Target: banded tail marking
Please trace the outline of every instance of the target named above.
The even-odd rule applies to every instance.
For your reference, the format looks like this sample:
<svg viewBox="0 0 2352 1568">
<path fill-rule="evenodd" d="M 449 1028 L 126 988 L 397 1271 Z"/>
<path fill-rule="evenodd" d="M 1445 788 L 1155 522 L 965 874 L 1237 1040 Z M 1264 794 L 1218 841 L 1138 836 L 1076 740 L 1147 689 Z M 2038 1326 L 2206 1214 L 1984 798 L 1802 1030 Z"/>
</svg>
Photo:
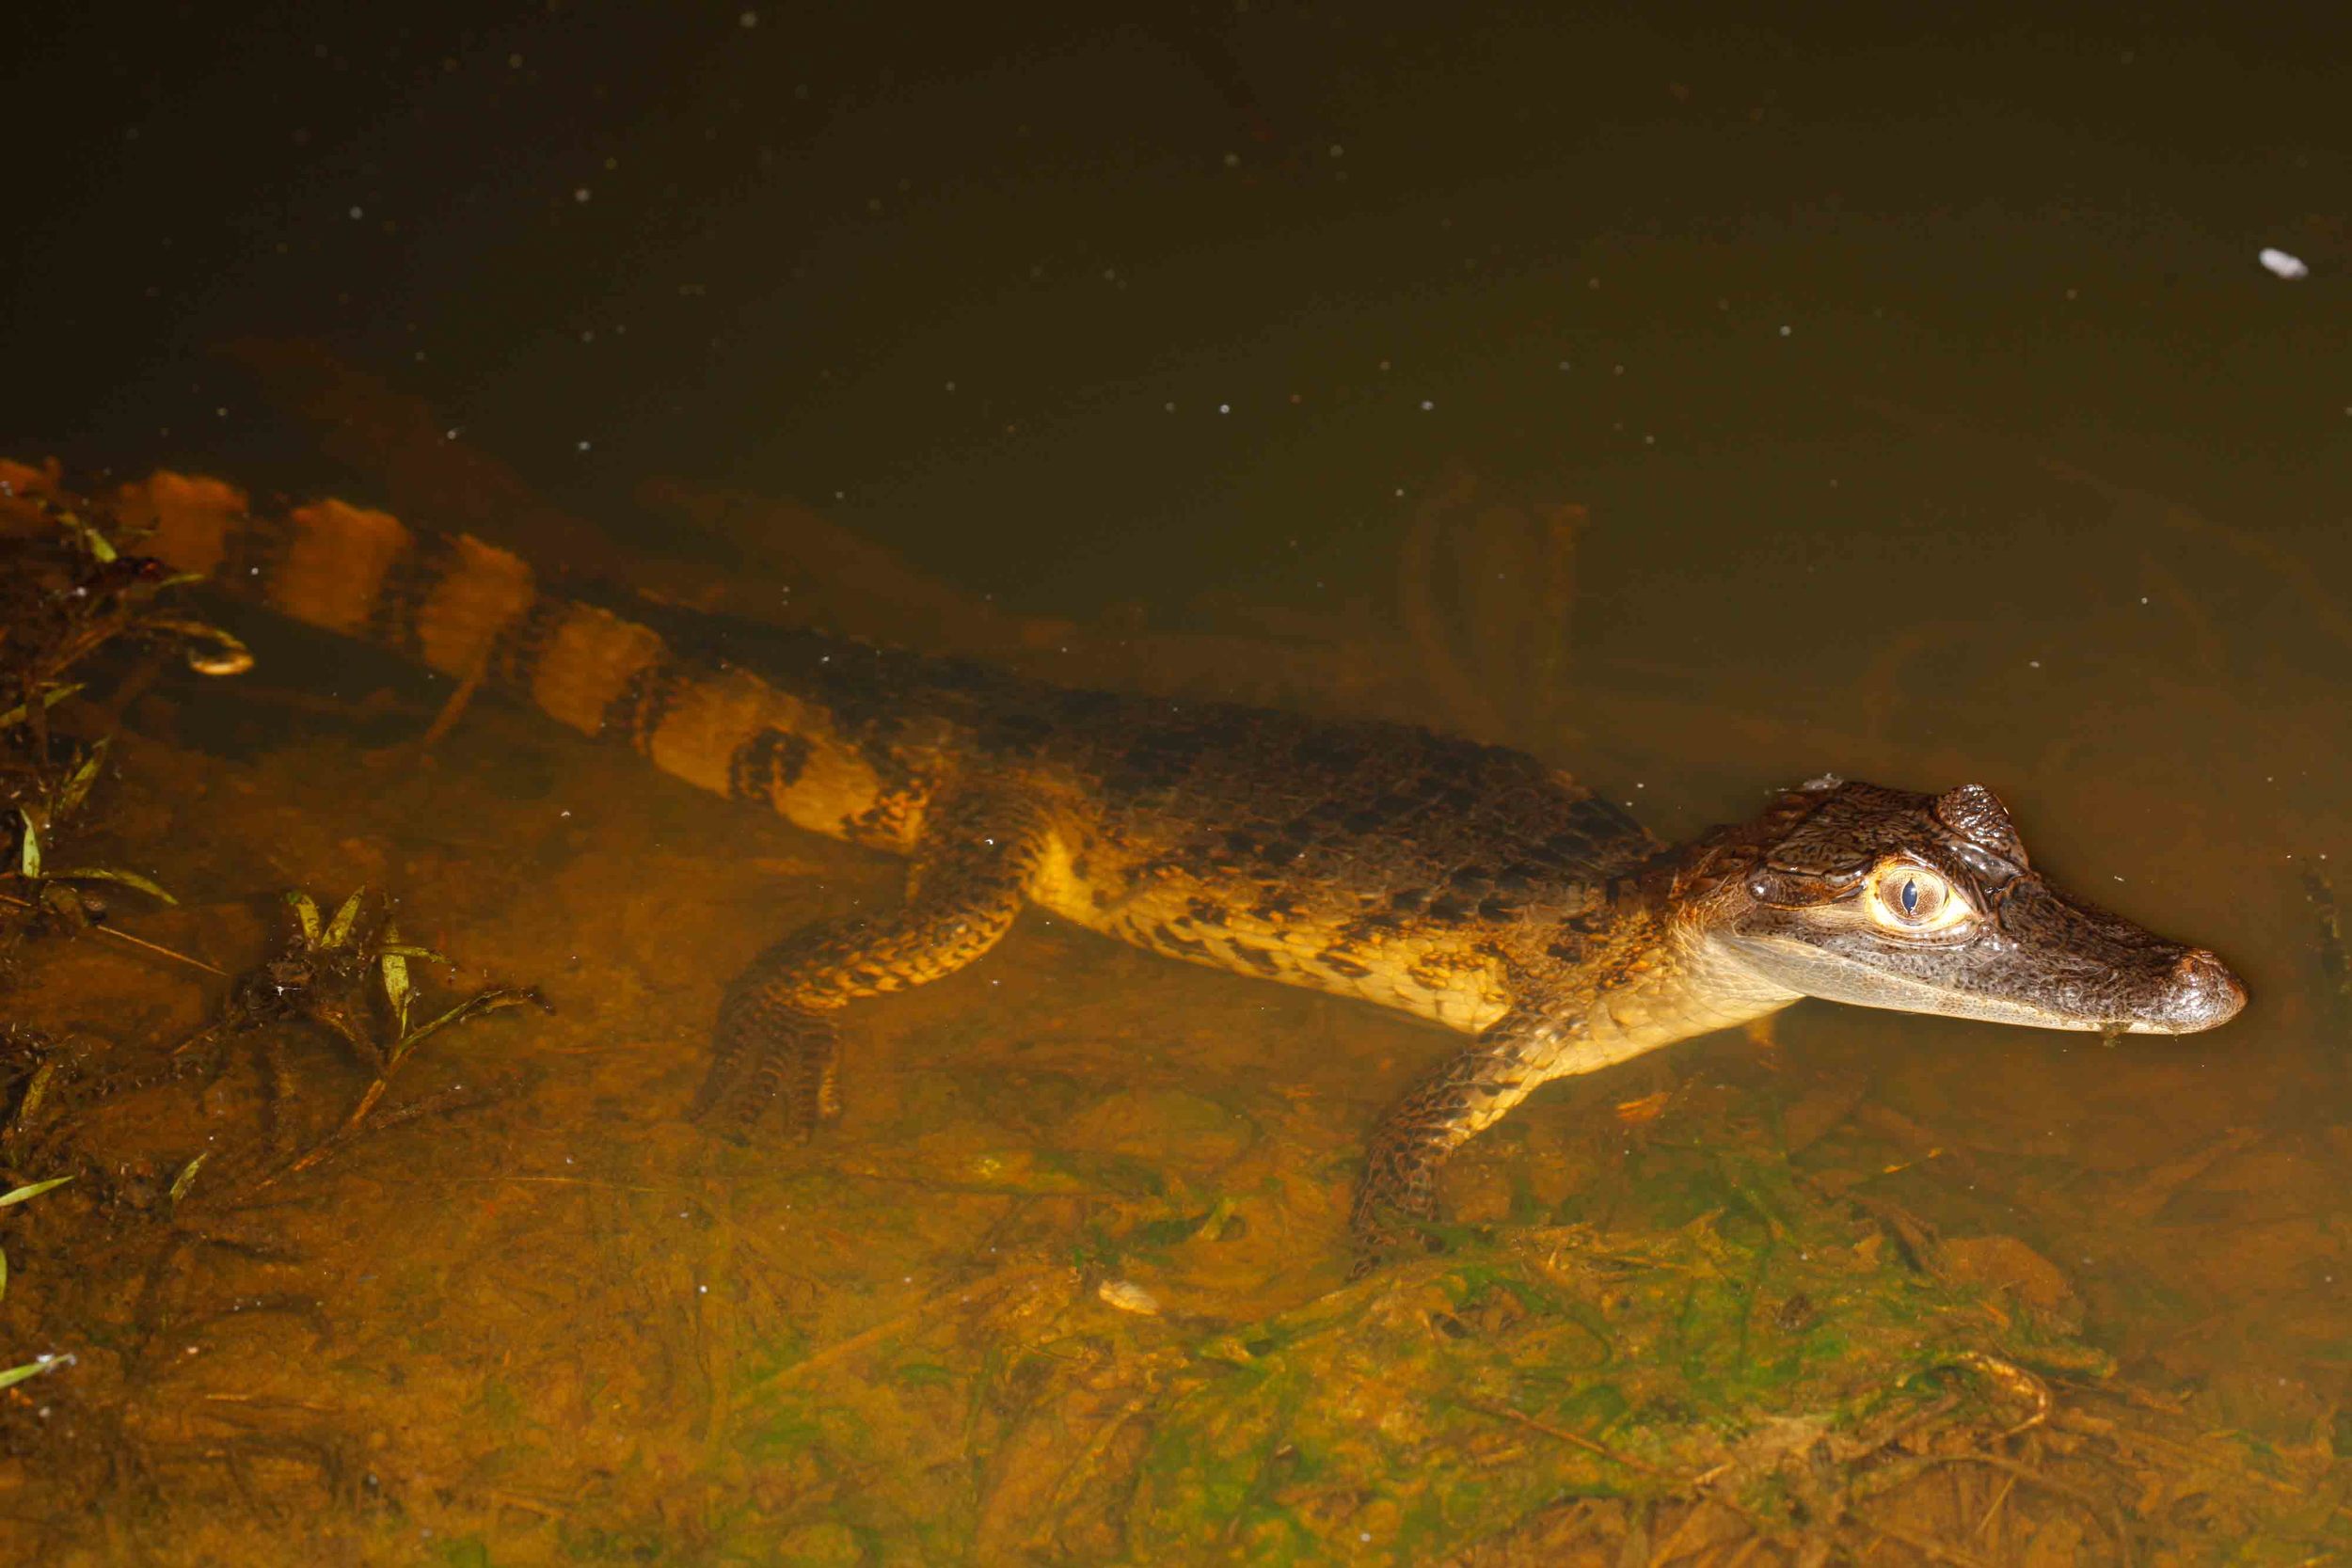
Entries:
<svg viewBox="0 0 2352 1568">
<path fill-rule="evenodd" d="M 477 672 L 584 736 L 623 741 L 667 773 L 713 793 L 762 799 L 788 821 L 829 836 L 899 839 L 919 828 L 920 801 L 907 800 L 887 825 L 863 822 L 891 792 L 855 742 L 841 735 L 829 710 L 742 671 L 675 661 L 659 633 L 596 606 L 541 595 L 530 566 L 520 557 L 469 537 L 418 532 L 388 514 L 327 499 L 278 517 L 254 517 L 241 490 L 218 481 L 165 472 L 122 491 L 121 515 L 152 531 L 142 547 L 175 567 L 215 578 L 227 593 L 260 600 L 296 621 L 408 652 L 440 673 L 462 679 Z"/>
</svg>

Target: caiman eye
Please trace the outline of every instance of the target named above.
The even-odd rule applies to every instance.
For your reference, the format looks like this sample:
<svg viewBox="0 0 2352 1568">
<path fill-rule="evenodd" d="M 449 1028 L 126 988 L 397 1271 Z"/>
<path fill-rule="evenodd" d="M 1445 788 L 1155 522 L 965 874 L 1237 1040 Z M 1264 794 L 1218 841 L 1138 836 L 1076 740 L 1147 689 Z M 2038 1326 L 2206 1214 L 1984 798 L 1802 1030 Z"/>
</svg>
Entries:
<svg viewBox="0 0 2352 1568">
<path fill-rule="evenodd" d="M 1883 866 L 1873 874 L 1867 890 L 1867 902 L 1873 916 L 1882 926 L 1909 934 L 1930 934 L 1948 930 L 1975 917 L 1972 910 L 1943 877 L 1914 864 L 1898 861 Z"/>
</svg>

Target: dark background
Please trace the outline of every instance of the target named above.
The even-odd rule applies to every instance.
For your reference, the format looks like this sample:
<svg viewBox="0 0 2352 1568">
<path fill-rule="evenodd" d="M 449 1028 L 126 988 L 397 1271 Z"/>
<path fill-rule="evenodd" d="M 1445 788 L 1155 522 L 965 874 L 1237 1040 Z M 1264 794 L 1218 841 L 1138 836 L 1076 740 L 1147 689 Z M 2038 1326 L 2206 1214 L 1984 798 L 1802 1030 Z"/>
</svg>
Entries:
<svg viewBox="0 0 2352 1568">
<path fill-rule="evenodd" d="M 509 6 L 474 5 L 24 7 L 8 20 L 1 65 L 13 229 L 4 291 L 9 365 L 0 445 L 89 471 L 179 464 L 291 492 L 367 484 L 322 454 L 315 426 L 223 351 L 239 341 L 301 339 L 442 412 L 461 437 L 613 531 L 643 529 L 628 494 L 660 472 L 810 500 L 972 586 L 1062 610 L 1241 581 L 1300 594 L 1344 564 L 1394 495 L 1449 462 L 1506 474 L 1568 474 L 1593 501 L 1661 496 L 1655 463 L 1880 440 L 1851 399 L 1872 394 L 2037 436 L 2087 427 L 2161 491 L 2211 494 L 2216 468 L 2341 477 L 2347 429 L 2341 273 L 2351 257 L 2338 23 L 2314 7 L 1903 15 L 1904 8 L 1144 7 Z M 2265 244 L 2303 255 L 2316 276 L 2289 287 L 2254 264 Z M 1712 490 L 1659 515 L 1661 528 L 1723 504 Z"/>
</svg>

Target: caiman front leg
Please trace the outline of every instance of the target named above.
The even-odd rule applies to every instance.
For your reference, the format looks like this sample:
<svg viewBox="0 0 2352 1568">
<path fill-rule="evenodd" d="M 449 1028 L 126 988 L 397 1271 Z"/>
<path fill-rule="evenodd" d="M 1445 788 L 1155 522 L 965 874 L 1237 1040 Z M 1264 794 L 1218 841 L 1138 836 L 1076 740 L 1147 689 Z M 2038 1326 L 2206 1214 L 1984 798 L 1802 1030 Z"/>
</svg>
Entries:
<svg viewBox="0 0 2352 1568">
<path fill-rule="evenodd" d="M 1498 1022 L 1424 1077 L 1389 1110 L 1369 1141 L 1367 1165 L 1351 1207 L 1350 1230 L 1359 1254 L 1357 1272 L 1361 1275 L 1380 1252 L 1398 1244 L 1414 1227 L 1432 1223 L 1438 1218 L 1437 1178 L 1443 1164 L 1455 1148 L 1505 1115 L 1542 1084 L 1558 1075 L 1558 1065 L 1578 1025 L 1537 1015 L 1514 1013 Z"/>
<path fill-rule="evenodd" d="M 951 974 L 982 956 L 1001 939 L 1021 911 L 1051 832 L 1034 804 L 987 789 L 966 789 L 933 803 L 912 855 L 904 899 L 898 909 L 884 916 L 822 921 L 794 933 L 755 959 L 727 991 L 714 1031 L 712 1064 L 693 1107 L 696 1117 L 736 1133 L 747 1132 L 779 1112 L 788 1132 L 803 1138 L 839 1115 L 837 1013 L 853 1001 L 895 992 Z"/>
</svg>

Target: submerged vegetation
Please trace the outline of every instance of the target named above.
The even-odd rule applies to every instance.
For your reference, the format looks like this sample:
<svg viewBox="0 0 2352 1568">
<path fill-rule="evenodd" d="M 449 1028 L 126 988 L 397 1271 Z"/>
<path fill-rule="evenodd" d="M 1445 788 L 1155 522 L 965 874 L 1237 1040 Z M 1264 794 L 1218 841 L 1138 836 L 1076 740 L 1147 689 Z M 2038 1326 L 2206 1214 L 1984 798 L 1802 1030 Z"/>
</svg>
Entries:
<svg viewBox="0 0 2352 1568">
<path fill-rule="evenodd" d="M 284 895 L 294 924 L 282 951 L 235 981 L 221 1018 L 173 1049 L 173 1057 L 189 1057 L 209 1047 L 215 1054 L 230 1039 L 260 1037 L 256 1056 L 273 1130 L 279 1123 L 288 1079 L 275 1026 L 300 1020 L 317 1025 L 342 1043 L 373 1075 L 352 1108 L 321 1142 L 255 1182 L 258 1187 L 311 1168 L 373 1127 L 379 1130 L 482 1100 L 460 1087 L 405 1105 L 370 1122 L 397 1071 L 425 1039 L 455 1024 L 505 1008 L 527 1005 L 548 1009 L 536 989 L 495 986 L 476 991 L 420 1023 L 411 1019 L 420 993 L 411 976 L 412 963 L 448 964 L 433 950 L 404 942 L 387 910 L 368 910 L 367 889 L 351 893 L 327 919 L 311 896 L 296 889 Z M 193 1166 L 173 1185 L 175 1200 L 195 1175 Z"/>
<path fill-rule="evenodd" d="M 0 463 L 0 1541 L 24 1518 L 4 1503 L 25 1464 L 68 1513 L 96 1497 L 151 1489 L 158 1473 L 190 1458 L 184 1440 L 158 1430 L 151 1409 L 165 1346 L 222 1313 L 324 1322 L 317 1300 L 299 1293 L 235 1291 L 220 1306 L 190 1307 L 205 1259 L 233 1258 L 277 1269 L 297 1263 L 302 1250 L 237 1218 L 280 1180 L 310 1171 L 360 1136 L 491 1099 L 500 1085 L 444 1087 L 389 1109 L 380 1102 L 422 1043 L 477 1016 L 540 999 L 534 990 L 496 985 L 428 1010 L 415 969 L 448 961 L 402 939 L 386 907 L 356 892 L 326 921 L 305 893 L 284 895 L 293 929 L 280 950 L 241 977 L 115 925 L 117 892 L 156 910 L 180 903 L 155 877 L 115 862 L 141 858 L 109 817 L 119 726 L 175 658 L 206 674 L 242 673 L 251 658 L 234 636 L 185 612 L 177 591 L 188 580 L 135 555 L 135 542 L 99 509 L 59 496 L 53 476 Z M 230 982 L 215 1022 L 171 1051 L 154 1027 L 55 1024 L 63 969 L 84 937 Z M 305 1150 L 279 1148 L 302 1097 L 286 1060 L 287 1031 L 321 1027 L 369 1074 L 366 1085 Z M 203 1132 L 194 1153 L 162 1154 L 163 1146 L 188 1148 L 187 1112 L 227 1110 L 220 1072 L 195 1071 L 235 1040 L 270 1067 L 259 1079 L 260 1136 Z M 154 1020 L 171 1005 L 120 989 L 89 997 L 112 1018 Z M 253 1497 L 252 1453 L 288 1450 L 288 1439 L 265 1436 L 224 1450 L 239 1490 Z M 185 811 L 191 800 L 133 800 L 133 818 L 152 823 L 158 804 Z M 56 1347 L 25 1360 L 6 1354 L 26 1340 Z"/>
<path fill-rule="evenodd" d="M 35 927 L 86 928 L 108 915 L 103 885 L 120 886 L 167 903 L 171 896 L 144 874 L 111 865 L 60 865 L 57 846 L 87 806 L 105 765 L 113 721 L 175 653 L 207 674 L 239 673 L 251 662 L 241 642 L 216 626 L 184 616 L 169 601 L 169 591 L 191 579 L 118 548 L 107 529 L 78 508 L 46 495 L 19 495 L 12 482 L 0 491 L 7 511 L 0 517 L 0 701 L 12 704 L 0 713 L 0 832 L 7 834 L 7 855 L 0 863 L 0 948 L 10 951 Z M 57 705 L 84 691 L 84 671 L 103 655 L 126 652 L 139 660 L 95 715 L 97 733 L 83 740 L 59 734 L 53 727 Z"/>
</svg>

